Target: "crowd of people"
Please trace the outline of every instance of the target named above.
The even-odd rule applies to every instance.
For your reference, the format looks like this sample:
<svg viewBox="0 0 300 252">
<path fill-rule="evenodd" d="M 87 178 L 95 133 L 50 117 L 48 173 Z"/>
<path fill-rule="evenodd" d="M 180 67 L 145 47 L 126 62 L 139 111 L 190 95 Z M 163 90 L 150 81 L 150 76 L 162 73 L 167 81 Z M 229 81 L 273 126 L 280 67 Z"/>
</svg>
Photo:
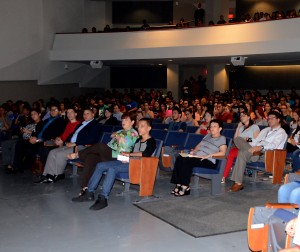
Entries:
<svg viewBox="0 0 300 252">
<path fill-rule="evenodd" d="M 299 153 L 299 136 L 300 132 L 299 115 L 300 104 L 298 95 L 295 88 L 285 95 L 282 91 L 276 92 L 271 89 L 264 96 L 258 90 L 246 91 L 242 89 L 227 91 L 223 93 L 216 91 L 211 93 L 207 90 L 198 89 L 196 93 L 189 90 L 193 82 L 186 81 L 182 87 L 182 95 L 184 99 L 174 100 L 170 91 L 165 94 L 158 90 L 131 90 L 125 89 L 123 93 L 117 90 L 108 90 L 98 96 L 94 94 L 66 99 L 60 102 L 52 98 L 46 104 L 41 100 L 35 102 L 31 105 L 27 102 L 21 101 L 13 102 L 9 100 L 0 107 L 2 159 L 7 173 L 19 173 L 31 167 L 38 156 L 44 167 L 44 171 L 35 183 L 52 183 L 65 178 L 64 171 L 68 159 L 80 158 L 84 163 L 81 184 L 81 192 L 73 201 L 94 200 L 93 192 L 103 173 L 110 169 L 105 193 L 98 199 L 97 204 L 105 207 L 116 173 L 120 169 L 128 169 L 128 165 L 124 168 L 121 162 L 116 159 L 118 155 L 133 156 L 151 156 L 155 148 L 155 142 L 151 137 L 151 128 L 153 119 L 165 124 L 165 130 L 185 131 L 188 126 L 195 126 L 195 133 L 207 135 L 192 151 L 193 155 L 201 157 L 195 160 L 181 157 L 176 158 L 173 163 L 174 169 L 171 182 L 176 184 L 173 194 L 179 196 L 189 195 L 189 180 L 193 166 L 200 163 L 204 166 L 214 169 L 216 165 L 215 156 L 224 156 L 226 149 L 226 141 L 222 135 L 223 123 L 237 123 L 236 132 L 234 136 L 235 147 L 231 148 L 223 179 L 224 183 L 232 169 L 231 179 L 234 183 L 229 191 L 236 192 L 244 188 L 243 177 L 247 161 L 257 160 L 262 157 L 254 154 L 269 149 L 283 149 L 289 134 L 287 149 L 290 153 Z M 113 125 L 122 125 L 122 129 L 111 134 L 112 139 L 107 145 L 99 142 L 102 124 Z M 293 165 L 293 171 L 299 170 L 299 155 L 295 154 Z M 198 85 L 204 88 L 202 78 L 198 78 Z M 137 150 L 136 144 L 140 141 L 144 147 Z M 181 171 L 182 166 L 192 168 Z M 259 127 L 265 127 L 261 132 Z M 235 157 L 237 161 L 233 164 Z"/>
<path fill-rule="evenodd" d="M 235 23 L 246 22 L 244 23 L 267 21 L 294 18 L 300 17 L 300 10 L 296 11 L 296 9 L 291 9 L 286 11 L 280 10 L 273 11 L 271 14 L 267 12 L 259 11 L 261 12 L 255 12 L 252 17 L 249 13 L 246 13 L 240 17 L 234 17 L 233 13 L 232 16 L 226 21 L 224 16 L 225 15 L 221 14 L 219 20 L 216 21 L 212 20 L 207 20 L 207 26 L 214 26 L 215 24 L 222 25 L 228 23 Z M 198 3 L 194 12 L 194 20 L 186 21 L 183 16 L 178 22 L 169 21 L 169 23 L 161 26 L 162 29 L 169 28 L 176 28 L 193 27 L 193 26 L 197 27 L 201 27 L 205 26 L 205 19 L 206 11 L 202 8 L 202 4 Z M 123 28 L 112 28 L 108 23 L 103 29 L 103 31 L 98 31 L 95 26 L 91 28 L 91 33 L 102 32 L 112 32 L 144 30 L 150 29 L 151 25 L 145 19 L 141 21 L 142 25 L 139 27 L 133 27 L 127 26 Z M 83 28 L 81 33 L 89 33 L 88 28 Z M 155 29 L 159 29 L 159 26 L 155 26 Z"/>
</svg>

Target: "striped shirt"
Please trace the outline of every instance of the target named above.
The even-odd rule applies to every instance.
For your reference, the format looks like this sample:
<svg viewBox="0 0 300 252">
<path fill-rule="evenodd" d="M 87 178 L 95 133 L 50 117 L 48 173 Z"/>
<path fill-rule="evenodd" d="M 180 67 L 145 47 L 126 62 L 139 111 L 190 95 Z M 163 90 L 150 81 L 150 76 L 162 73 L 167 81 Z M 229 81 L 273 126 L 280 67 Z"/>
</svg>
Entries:
<svg viewBox="0 0 300 252">
<path fill-rule="evenodd" d="M 209 134 L 205 136 L 201 142 L 200 148 L 198 152 L 195 154 L 198 156 L 204 156 L 220 152 L 220 146 L 225 145 L 226 145 L 226 138 L 223 136 L 222 136 L 215 138 L 212 137 L 211 134 Z M 216 163 L 216 159 L 212 158 L 208 158 L 208 160 L 215 164 Z"/>
</svg>

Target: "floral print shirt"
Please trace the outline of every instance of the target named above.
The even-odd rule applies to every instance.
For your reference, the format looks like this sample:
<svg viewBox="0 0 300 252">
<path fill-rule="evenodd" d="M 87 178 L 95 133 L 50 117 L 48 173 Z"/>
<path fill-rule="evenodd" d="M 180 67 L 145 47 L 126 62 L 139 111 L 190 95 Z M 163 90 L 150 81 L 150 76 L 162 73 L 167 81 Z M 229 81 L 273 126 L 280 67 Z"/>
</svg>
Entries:
<svg viewBox="0 0 300 252">
<path fill-rule="evenodd" d="M 115 158 L 121 153 L 119 152 L 131 152 L 132 149 L 136 141 L 139 137 L 138 133 L 134 128 L 130 128 L 132 129 L 126 131 L 123 129 L 116 132 L 117 133 L 115 134 L 120 136 L 119 142 L 115 137 L 107 144 L 112 150 L 112 157 Z"/>
</svg>

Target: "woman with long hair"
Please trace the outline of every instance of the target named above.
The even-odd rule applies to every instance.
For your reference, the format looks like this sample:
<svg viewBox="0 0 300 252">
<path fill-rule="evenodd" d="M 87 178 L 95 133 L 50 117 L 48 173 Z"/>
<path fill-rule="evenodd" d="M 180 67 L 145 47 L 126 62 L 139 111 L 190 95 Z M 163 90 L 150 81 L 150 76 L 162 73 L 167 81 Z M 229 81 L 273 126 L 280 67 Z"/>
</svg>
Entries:
<svg viewBox="0 0 300 252">
<path fill-rule="evenodd" d="M 197 134 L 201 134 L 206 135 L 208 134 L 209 130 L 210 123 L 213 118 L 213 112 L 209 110 L 208 109 L 205 113 L 204 117 L 204 121 L 201 122 L 199 127 L 196 131 L 195 133 Z"/>
<path fill-rule="evenodd" d="M 189 109 L 186 109 L 184 113 L 186 118 L 185 120 L 184 120 L 188 127 L 189 126 L 199 126 L 198 122 L 193 118 L 193 110 L 191 108 L 187 108 Z"/>
<path fill-rule="evenodd" d="M 299 121 L 300 117 L 300 113 L 299 109 L 294 109 L 292 113 L 292 121 L 290 123 L 290 129 L 296 129 L 299 124 L 300 120 Z"/>
<path fill-rule="evenodd" d="M 256 119 L 254 120 L 254 124 L 255 124 L 259 126 L 268 126 L 268 123 L 264 116 L 265 116 L 264 112 L 261 106 L 257 106 L 259 107 L 256 107 L 255 111 Z"/>
<path fill-rule="evenodd" d="M 240 121 L 237 128 L 235 133 L 234 138 L 239 137 L 243 137 L 245 141 L 250 142 L 257 137 L 260 131 L 258 126 L 257 125 L 253 123 L 248 112 L 245 111 L 240 113 Z M 233 164 L 234 159 L 237 157 L 238 153 L 238 148 L 233 146 L 230 150 L 227 160 L 227 162 L 224 171 L 223 177 L 222 179 L 222 183 L 225 183 L 225 180 L 228 176 Z"/>
</svg>

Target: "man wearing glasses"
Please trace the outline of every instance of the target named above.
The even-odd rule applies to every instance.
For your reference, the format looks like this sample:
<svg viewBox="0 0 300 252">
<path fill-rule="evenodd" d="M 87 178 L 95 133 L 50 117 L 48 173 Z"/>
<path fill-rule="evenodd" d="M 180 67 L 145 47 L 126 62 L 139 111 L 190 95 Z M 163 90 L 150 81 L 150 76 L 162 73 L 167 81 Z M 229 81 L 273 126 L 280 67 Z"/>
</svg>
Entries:
<svg viewBox="0 0 300 252">
<path fill-rule="evenodd" d="M 276 110 L 271 110 L 268 115 L 268 122 L 269 126 L 261 131 L 257 137 L 250 142 L 245 141 L 242 137 L 236 137 L 234 140 L 235 144 L 239 150 L 236 162 L 234 166 L 232 175 L 231 180 L 235 182 L 231 187 L 229 191 L 232 192 L 236 192 L 241 190 L 244 188 L 243 181 L 244 172 L 246 167 L 246 162 L 255 162 L 259 159 L 264 160 L 264 155 L 261 156 L 253 155 L 257 152 L 263 152 L 266 150 L 283 149 L 287 139 L 287 135 L 285 131 L 281 126 L 280 121 L 282 117 L 281 113 Z"/>
</svg>

